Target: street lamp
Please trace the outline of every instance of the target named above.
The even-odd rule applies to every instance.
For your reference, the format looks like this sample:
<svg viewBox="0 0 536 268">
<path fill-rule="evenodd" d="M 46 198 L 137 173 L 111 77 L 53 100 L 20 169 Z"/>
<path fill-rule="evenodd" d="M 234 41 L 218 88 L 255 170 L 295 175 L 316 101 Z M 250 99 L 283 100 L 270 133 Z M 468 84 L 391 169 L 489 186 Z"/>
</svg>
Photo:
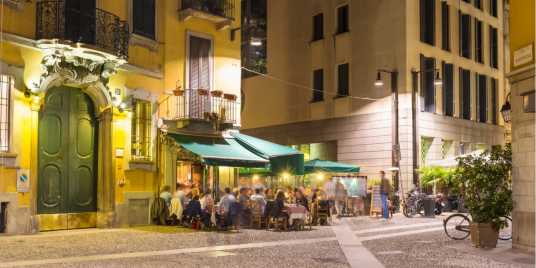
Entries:
<svg viewBox="0 0 536 268">
<path fill-rule="evenodd" d="M 399 118 L 397 81 L 398 75 L 398 71 L 394 70 L 378 69 L 376 79 L 374 83 L 374 87 L 382 87 L 384 84 L 381 78 L 381 73 L 385 73 L 390 74 L 391 78 L 391 85 L 392 107 L 392 162 L 392 166 L 399 169 L 400 167 L 400 155 L 399 132 Z M 396 190 L 398 190 L 399 182 L 399 171 L 395 172 L 394 185 L 396 186 Z"/>
<path fill-rule="evenodd" d="M 509 99 L 511 96 L 511 94 L 509 92 L 506 97 L 506 99 L 505 103 L 501 108 L 500 112 L 502 116 L 505 123 L 509 123 L 511 120 L 511 106 L 509 100 Z"/>
</svg>

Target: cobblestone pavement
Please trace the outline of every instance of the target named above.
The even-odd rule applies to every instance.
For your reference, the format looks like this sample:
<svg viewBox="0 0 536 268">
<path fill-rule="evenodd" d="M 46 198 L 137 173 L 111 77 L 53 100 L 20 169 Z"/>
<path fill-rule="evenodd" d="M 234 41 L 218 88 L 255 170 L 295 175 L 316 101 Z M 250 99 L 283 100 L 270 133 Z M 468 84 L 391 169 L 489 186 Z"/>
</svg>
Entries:
<svg viewBox="0 0 536 268">
<path fill-rule="evenodd" d="M 361 267 L 365 264 L 371 267 L 473 267 L 534 267 L 534 257 L 511 250 L 510 242 L 501 242 L 496 250 L 484 250 L 473 248 L 469 240 L 459 241 L 450 240 L 443 232 L 442 219 L 446 216 L 431 218 L 416 217 L 411 219 L 406 218 L 401 215 L 396 215 L 392 220 L 386 221 L 368 217 L 346 218 L 334 221 L 331 227 L 314 227 L 312 231 L 288 232 L 279 232 L 243 229 L 238 233 L 197 232 L 169 227 L 164 231 L 161 227 L 144 230 L 134 229 L 91 229 L 42 233 L 37 235 L 0 237 L 0 267 L 23 266 L 65 267 L 252 267 Z"/>
<path fill-rule="evenodd" d="M 367 249 L 386 267 L 518 267 L 534 267 L 534 256 L 511 250 L 511 242 L 500 242 L 497 249 L 489 250 L 477 249 L 471 246 L 470 240 L 457 241 L 449 239 L 445 234 L 442 228 L 442 220 L 448 215 L 432 218 L 417 217 L 409 219 L 397 214 L 393 220 L 385 222 L 366 217 L 354 218 L 349 221 L 355 234 Z"/>
<path fill-rule="evenodd" d="M 0 267 L 31 265 L 53 267 L 173 267 L 245 267 L 249 266 L 268 267 L 349 267 L 330 227 L 316 227 L 311 231 L 289 232 L 279 232 L 243 229 L 238 233 L 197 232 L 185 233 L 164 233 L 129 229 L 66 231 L 43 233 L 39 235 L 0 237 Z"/>
</svg>

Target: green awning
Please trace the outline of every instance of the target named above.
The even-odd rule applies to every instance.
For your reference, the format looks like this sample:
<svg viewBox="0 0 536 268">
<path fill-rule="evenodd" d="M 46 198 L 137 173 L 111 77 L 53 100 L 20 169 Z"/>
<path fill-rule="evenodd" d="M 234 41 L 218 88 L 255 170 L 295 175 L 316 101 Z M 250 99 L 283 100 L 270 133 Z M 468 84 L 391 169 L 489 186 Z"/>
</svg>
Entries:
<svg viewBox="0 0 536 268">
<path fill-rule="evenodd" d="M 271 176 L 273 175 L 270 170 L 269 168 L 257 168 L 245 167 L 241 167 L 239 170 L 239 174 L 242 176 L 260 175 L 267 176 Z"/>
<path fill-rule="evenodd" d="M 355 165 L 323 160 L 316 159 L 305 162 L 305 167 L 305 173 L 311 173 L 319 171 L 337 173 L 356 173 L 360 171 L 360 167 Z"/>
<path fill-rule="evenodd" d="M 190 136 L 172 133 L 168 133 L 168 136 L 172 137 L 181 147 L 199 156 L 205 164 L 210 165 L 238 167 L 264 167 L 270 162 L 250 151 L 243 146 L 234 138 L 214 137 L 200 137 Z"/>
<path fill-rule="evenodd" d="M 232 133 L 231 135 L 239 142 L 251 151 L 262 157 L 270 160 L 270 169 L 273 174 L 278 174 L 283 172 L 287 172 L 296 175 L 304 175 L 304 155 L 299 151 L 292 148 L 247 135 L 239 133 Z"/>
</svg>

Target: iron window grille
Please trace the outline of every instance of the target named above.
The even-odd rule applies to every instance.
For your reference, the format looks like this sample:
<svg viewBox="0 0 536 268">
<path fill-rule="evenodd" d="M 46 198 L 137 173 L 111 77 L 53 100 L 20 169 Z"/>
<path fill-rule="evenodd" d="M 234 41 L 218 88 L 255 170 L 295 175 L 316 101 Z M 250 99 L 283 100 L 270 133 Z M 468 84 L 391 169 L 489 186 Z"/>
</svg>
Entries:
<svg viewBox="0 0 536 268">
<path fill-rule="evenodd" d="M 9 151 L 10 135 L 10 108 L 11 94 L 11 90 L 13 86 L 13 82 L 10 76 L 4 75 L 0 75 L 0 152 L 5 152 Z"/>
<path fill-rule="evenodd" d="M 131 146 L 131 156 L 133 160 L 144 160 L 151 161 L 151 141 L 152 119 L 152 106 L 150 102 L 142 100 L 135 99 L 133 102 L 132 121 Z"/>
</svg>

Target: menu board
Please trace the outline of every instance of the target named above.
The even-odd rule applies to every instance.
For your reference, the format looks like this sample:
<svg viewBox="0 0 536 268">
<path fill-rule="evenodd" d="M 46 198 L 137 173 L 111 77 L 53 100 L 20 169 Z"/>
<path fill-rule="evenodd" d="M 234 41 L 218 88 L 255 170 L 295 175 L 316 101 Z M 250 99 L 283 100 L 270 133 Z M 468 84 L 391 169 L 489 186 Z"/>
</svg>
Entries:
<svg viewBox="0 0 536 268">
<path fill-rule="evenodd" d="M 372 187 L 371 199 L 371 203 L 370 210 L 371 215 L 374 213 L 380 213 L 381 215 L 382 209 L 381 197 L 380 186 L 378 185 L 376 185 Z"/>
</svg>

